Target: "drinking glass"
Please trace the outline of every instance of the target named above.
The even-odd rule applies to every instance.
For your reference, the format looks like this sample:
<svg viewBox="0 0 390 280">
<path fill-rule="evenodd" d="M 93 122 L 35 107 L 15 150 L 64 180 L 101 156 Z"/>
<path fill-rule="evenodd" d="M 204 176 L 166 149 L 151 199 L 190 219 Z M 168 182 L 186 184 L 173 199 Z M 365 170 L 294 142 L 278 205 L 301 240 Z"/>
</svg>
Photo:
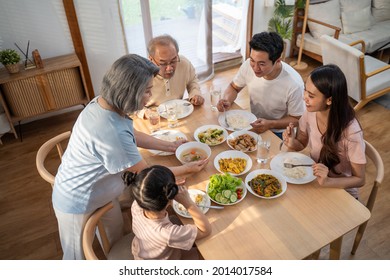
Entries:
<svg viewBox="0 0 390 280">
<path fill-rule="evenodd" d="M 176 102 L 168 102 L 170 103 L 166 104 L 166 108 L 168 124 L 168 127 L 172 128 L 176 127 L 178 123 L 177 114 L 177 106 Z"/>
<path fill-rule="evenodd" d="M 220 99 L 221 95 L 221 89 L 218 89 L 213 86 L 210 86 L 209 90 L 210 98 L 211 107 L 212 111 L 217 111 L 217 104 Z"/>
<path fill-rule="evenodd" d="M 266 164 L 269 157 L 270 145 L 270 140 L 259 137 L 257 143 L 257 162 L 259 163 Z"/>
<path fill-rule="evenodd" d="M 149 127 L 152 133 L 157 131 L 160 130 L 160 116 L 156 107 L 152 108 L 148 108 L 146 112 L 146 115 L 148 119 L 149 123 Z"/>
</svg>

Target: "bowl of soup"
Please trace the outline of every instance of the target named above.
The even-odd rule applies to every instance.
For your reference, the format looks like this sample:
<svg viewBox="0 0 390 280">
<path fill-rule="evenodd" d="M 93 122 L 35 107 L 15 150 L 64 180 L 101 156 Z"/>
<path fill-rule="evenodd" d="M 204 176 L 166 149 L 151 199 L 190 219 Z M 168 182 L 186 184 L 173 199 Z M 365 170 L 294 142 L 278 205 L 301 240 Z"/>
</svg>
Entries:
<svg viewBox="0 0 390 280">
<path fill-rule="evenodd" d="M 203 160 L 209 158 L 211 154 L 211 150 L 209 146 L 207 144 L 194 141 L 190 141 L 192 142 L 187 142 L 181 145 L 177 148 L 175 153 L 178 160 L 183 164 L 191 162 Z"/>
</svg>

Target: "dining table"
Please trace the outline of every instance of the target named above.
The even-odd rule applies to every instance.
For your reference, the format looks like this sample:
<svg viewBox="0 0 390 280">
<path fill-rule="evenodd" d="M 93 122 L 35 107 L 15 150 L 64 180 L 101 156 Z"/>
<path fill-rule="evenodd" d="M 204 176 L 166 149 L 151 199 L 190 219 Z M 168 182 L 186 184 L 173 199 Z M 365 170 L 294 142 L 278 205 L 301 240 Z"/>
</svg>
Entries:
<svg viewBox="0 0 390 280">
<path fill-rule="evenodd" d="M 343 236 L 369 219 L 371 214 L 366 207 L 343 189 L 321 187 L 316 180 L 303 184 L 292 184 L 288 183 L 286 192 L 279 197 L 272 199 L 265 199 L 257 197 L 248 191 L 244 199 L 237 204 L 224 206 L 224 209 L 209 209 L 206 215 L 211 224 L 212 232 L 208 237 L 195 241 L 197 248 L 202 256 L 206 260 L 295 260 L 307 258 L 330 243 L 330 259 L 339 259 Z M 212 110 L 207 99 L 203 105 L 194 107 L 192 113 L 179 120 L 176 128 L 168 128 L 166 119 L 161 118 L 161 129 L 171 129 L 179 131 L 185 135 L 188 141 L 195 141 L 194 132 L 198 127 L 205 125 L 219 125 L 218 117 L 221 113 Z M 211 175 L 219 173 L 213 163 L 215 156 L 222 152 L 230 149 L 226 141 L 218 145 L 211 146 L 211 154 L 208 165 L 201 171 L 186 178 L 185 185 L 190 188 L 205 191 Z M 256 151 L 247 153 L 251 158 L 253 163 L 249 172 L 239 177 L 244 181 L 247 174 L 251 171 L 258 169 L 269 169 L 272 158 L 279 154 L 281 140 L 271 131 L 267 131 L 259 135 L 271 141 L 269 160 L 265 163 L 256 163 Z M 174 154 L 161 156 L 146 149 L 140 148 L 140 152 L 148 165 L 176 166 L 181 164 Z M 147 120 L 134 117 L 134 129 L 151 135 Z M 179 216 L 183 224 L 193 223 L 192 219 Z M 241 109 L 235 102 L 231 109 Z"/>
</svg>

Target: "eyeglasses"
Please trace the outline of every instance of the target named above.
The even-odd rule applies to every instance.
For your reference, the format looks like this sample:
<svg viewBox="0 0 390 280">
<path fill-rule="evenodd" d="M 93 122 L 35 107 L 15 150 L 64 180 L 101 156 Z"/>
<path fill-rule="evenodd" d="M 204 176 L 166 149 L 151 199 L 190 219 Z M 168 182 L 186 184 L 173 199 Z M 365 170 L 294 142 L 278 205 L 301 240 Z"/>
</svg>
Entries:
<svg viewBox="0 0 390 280">
<path fill-rule="evenodd" d="M 157 66 L 163 68 L 167 68 L 169 66 L 173 67 L 176 66 L 177 63 L 180 62 L 180 58 L 178 55 L 176 58 L 171 61 L 167 63 L 159 63 L 152 57 L 151 57 Z"/>
</svg>

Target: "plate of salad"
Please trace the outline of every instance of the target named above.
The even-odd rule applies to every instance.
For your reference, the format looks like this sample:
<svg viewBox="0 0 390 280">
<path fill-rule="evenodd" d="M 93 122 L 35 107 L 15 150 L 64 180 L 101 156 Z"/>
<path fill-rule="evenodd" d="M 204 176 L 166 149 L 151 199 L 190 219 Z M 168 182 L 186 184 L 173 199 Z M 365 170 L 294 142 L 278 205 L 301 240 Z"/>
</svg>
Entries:
<svg viewBox="0 0 390 280">
<path fill-rule="evenodd" d="M 238 203 L 243 200 L 247 193 L 246 188 L 241 178 L 235 177 L 228 173 L 223 174 L 215 174 L 210 176 L 210 180 L 206 188 L 206 192 L 210 199 L 217 204 L 224 205 L 233 205 Z"/>
</svg>

